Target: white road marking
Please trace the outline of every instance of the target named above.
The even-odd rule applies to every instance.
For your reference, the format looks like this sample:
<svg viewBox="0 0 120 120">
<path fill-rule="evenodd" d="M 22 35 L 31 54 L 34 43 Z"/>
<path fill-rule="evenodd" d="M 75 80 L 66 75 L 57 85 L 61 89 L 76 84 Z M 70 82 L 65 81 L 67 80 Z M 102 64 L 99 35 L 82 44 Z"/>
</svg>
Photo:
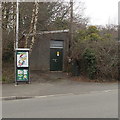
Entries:
<svg viewBox="0 0 120 120">
<path fill-rule="evenodd" d="M 60 96 L 73 95 L 79 95 L 77 94 L 73 93 L 68 93 L 64 94 L 58 94 L 50 95 L 36 96 L 10 96 L 4 97 L 0 97 L 0 100 L 6 100 L 4 99 L 8 100 L 6 99 L 10 100 L 15 99 L 16 100 L 20 100 L 20 98 L 23 99 L 21 98 L 25 99 L 26 97 L 26 99 L 31 98 L 40 98 L 53 97 Z M 110 90 L 96 91 L 92 91 L 90 92 L 89 93 L 96 93 L 106 92 L 110 92 L 118 90 L 119 89 L 112 89 L 114 90 Z M 88 94 L 88 93 L 88 92 L 82 92 L 84 93 L 79 93 L 80 96 L 80 94 Z"/>
<path fill-rule="evenodd" d="M 106 90 L 103 92 L 111 92 L 113 90 Z"/>
</svg>

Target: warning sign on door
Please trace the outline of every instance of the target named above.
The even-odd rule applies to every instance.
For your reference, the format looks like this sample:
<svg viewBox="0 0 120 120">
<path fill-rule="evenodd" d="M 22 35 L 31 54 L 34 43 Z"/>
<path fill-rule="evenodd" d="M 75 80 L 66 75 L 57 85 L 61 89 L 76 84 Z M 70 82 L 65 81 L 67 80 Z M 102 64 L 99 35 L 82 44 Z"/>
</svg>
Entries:
<svg viewBox="0 0 120 120">
<path fill-rule="evenodd" d="M 60 54 L 60 52 L 57 52 L 57 56 L 61 55 Z"/>
</svg>

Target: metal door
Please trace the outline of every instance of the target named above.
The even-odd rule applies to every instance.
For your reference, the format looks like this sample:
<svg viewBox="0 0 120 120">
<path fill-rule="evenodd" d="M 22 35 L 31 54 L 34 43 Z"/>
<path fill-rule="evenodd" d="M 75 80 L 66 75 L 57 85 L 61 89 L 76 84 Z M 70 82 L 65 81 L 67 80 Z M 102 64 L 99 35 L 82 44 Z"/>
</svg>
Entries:
<svg viewBox="0 0 120 120">
<path fill-rule="evenodd" d="M 63 49 L 59 48 L 50 48 L 50 71 L 62 71 L 63 65 Z"/>
</svg>

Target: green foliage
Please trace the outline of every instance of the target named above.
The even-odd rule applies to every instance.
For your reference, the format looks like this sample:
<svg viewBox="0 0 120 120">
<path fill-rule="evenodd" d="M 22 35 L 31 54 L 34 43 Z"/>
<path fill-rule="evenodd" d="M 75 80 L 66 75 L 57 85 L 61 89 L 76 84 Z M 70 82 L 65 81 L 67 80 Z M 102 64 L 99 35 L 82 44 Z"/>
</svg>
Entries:
<svg viewBox="0 0 120 120">
<path fill-rule="evenodd" d="M 12 35 L 11 34 L 13 33 L 7 34 L 7 32 L 5 35 L 10 38 L 8 40 L 7 41 L 5 36 L 3 36 L 4 41 L 3 42 L 3 51 L 1 52 L 3 52 L 2 56 L 2 60 L 5 62 L 13 62 L 14 58 L 14 41 L 12 40 L 14 40 Z M 4 34 L 4 33 L 3 32 L 3 34 Z"/>
<path fill-rule="evenodd" d="M 105 36 L 103 37 L 106 41 L 106 39 L 110 40 L 112 36 L 113 35 L 107 33 L 103 35 Z"/>
<path fill-rule="evenodd" d="M 96 26 L 89 26 L 87 30 L 88 35 L 89 34 L 94 33 L 98 33 L 99 31 Z"/>
<path fill-rule="evenodd" d="M 10 51 L 6 51 L 3 56 L 2 59 L 4 62 L 9 62 L 14 60 L 14 53 Z"/>
<path fill-rule="evenodd" d="M 87 71 L 86 71 L 88 74 L 90 79 L 94 79 L 96 75 L 97 69 L 96 64 L 96 60 L 95 53 L 90 49 L 86 49 L 84 53 L 83 54 L 83 58 L 85 67 Z"/>
<path fill-rule="evenodd" d="M 97 27 L 93 26 L 90 26 L 86 29 L 82 30 L 78 30 L 77 35 L 76 33 L 74 38 L 78 43 L 78 41 L 83 42 L 87 40 L 88 41 L 92 41 L 90 42 L 94 41 L 98 41 L 102 39 L 100 35 L 99 34 L 99 29 L 98 31 Z"/>
<path fill-rule="evenodd" d="M 88 35 L 88 40 L 95 41 L 97 41 L 101 39 L 101 37 L 96 33 L 90 33 L 92 34 Z"/>
<path fill-rule="evenodd" d="M 2 64 L 2 83 L 13 83 L 15 80 L 15 72 L 13 71 L 15 71 L 14 67 L 14 63 L 12 62 L 6 62 L 8 63 L 4 62 Z"/>
<path fill-rule="evenodd" d="M 84 76 L 85 75 L 87 74 L 90 78 L 94 79 L 95 78 L 105 79 L 103 78 L 110 79 L 117 79 L 118 73 L 117 64 L 118 66 L 118 44 L 116 40 L 117 33 L 116 29 L 108 30 L 107 28 L 99 29 L 98 31 L 97 27 L 93 26 L 89 26 L 88 28 L 81 30 L 80 30 L 75 34 L 74 38 L 75 42 L 72 52 L 72 58 L 75 59 L 79 60 L 80 64 L 82 62 L 80 69 Z"/>
<path fill-rule="evenodd" d="M 79 31 L 75 34 L 74 39 L 77 41 L 84 41 L 86 37 L 86 30 L 77 30 Z"/>
</svg>

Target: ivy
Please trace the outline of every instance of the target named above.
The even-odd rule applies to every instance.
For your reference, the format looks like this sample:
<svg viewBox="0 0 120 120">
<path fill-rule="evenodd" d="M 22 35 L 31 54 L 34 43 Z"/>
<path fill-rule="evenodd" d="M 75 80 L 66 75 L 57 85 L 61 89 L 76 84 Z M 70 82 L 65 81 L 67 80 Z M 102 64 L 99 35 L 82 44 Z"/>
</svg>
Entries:
<svg viewBox="0 0 120 120">
<path fill-rule="evenodd" d="M 86 71 L 90 79 L 94 79 L 96 75 L 97 70 L 96 63 L 96 59 L 94 51 L 93 51 L 90 49 L 86 49 L 84 53 L 83 54 L 83 58 Z"/>
</svg>

